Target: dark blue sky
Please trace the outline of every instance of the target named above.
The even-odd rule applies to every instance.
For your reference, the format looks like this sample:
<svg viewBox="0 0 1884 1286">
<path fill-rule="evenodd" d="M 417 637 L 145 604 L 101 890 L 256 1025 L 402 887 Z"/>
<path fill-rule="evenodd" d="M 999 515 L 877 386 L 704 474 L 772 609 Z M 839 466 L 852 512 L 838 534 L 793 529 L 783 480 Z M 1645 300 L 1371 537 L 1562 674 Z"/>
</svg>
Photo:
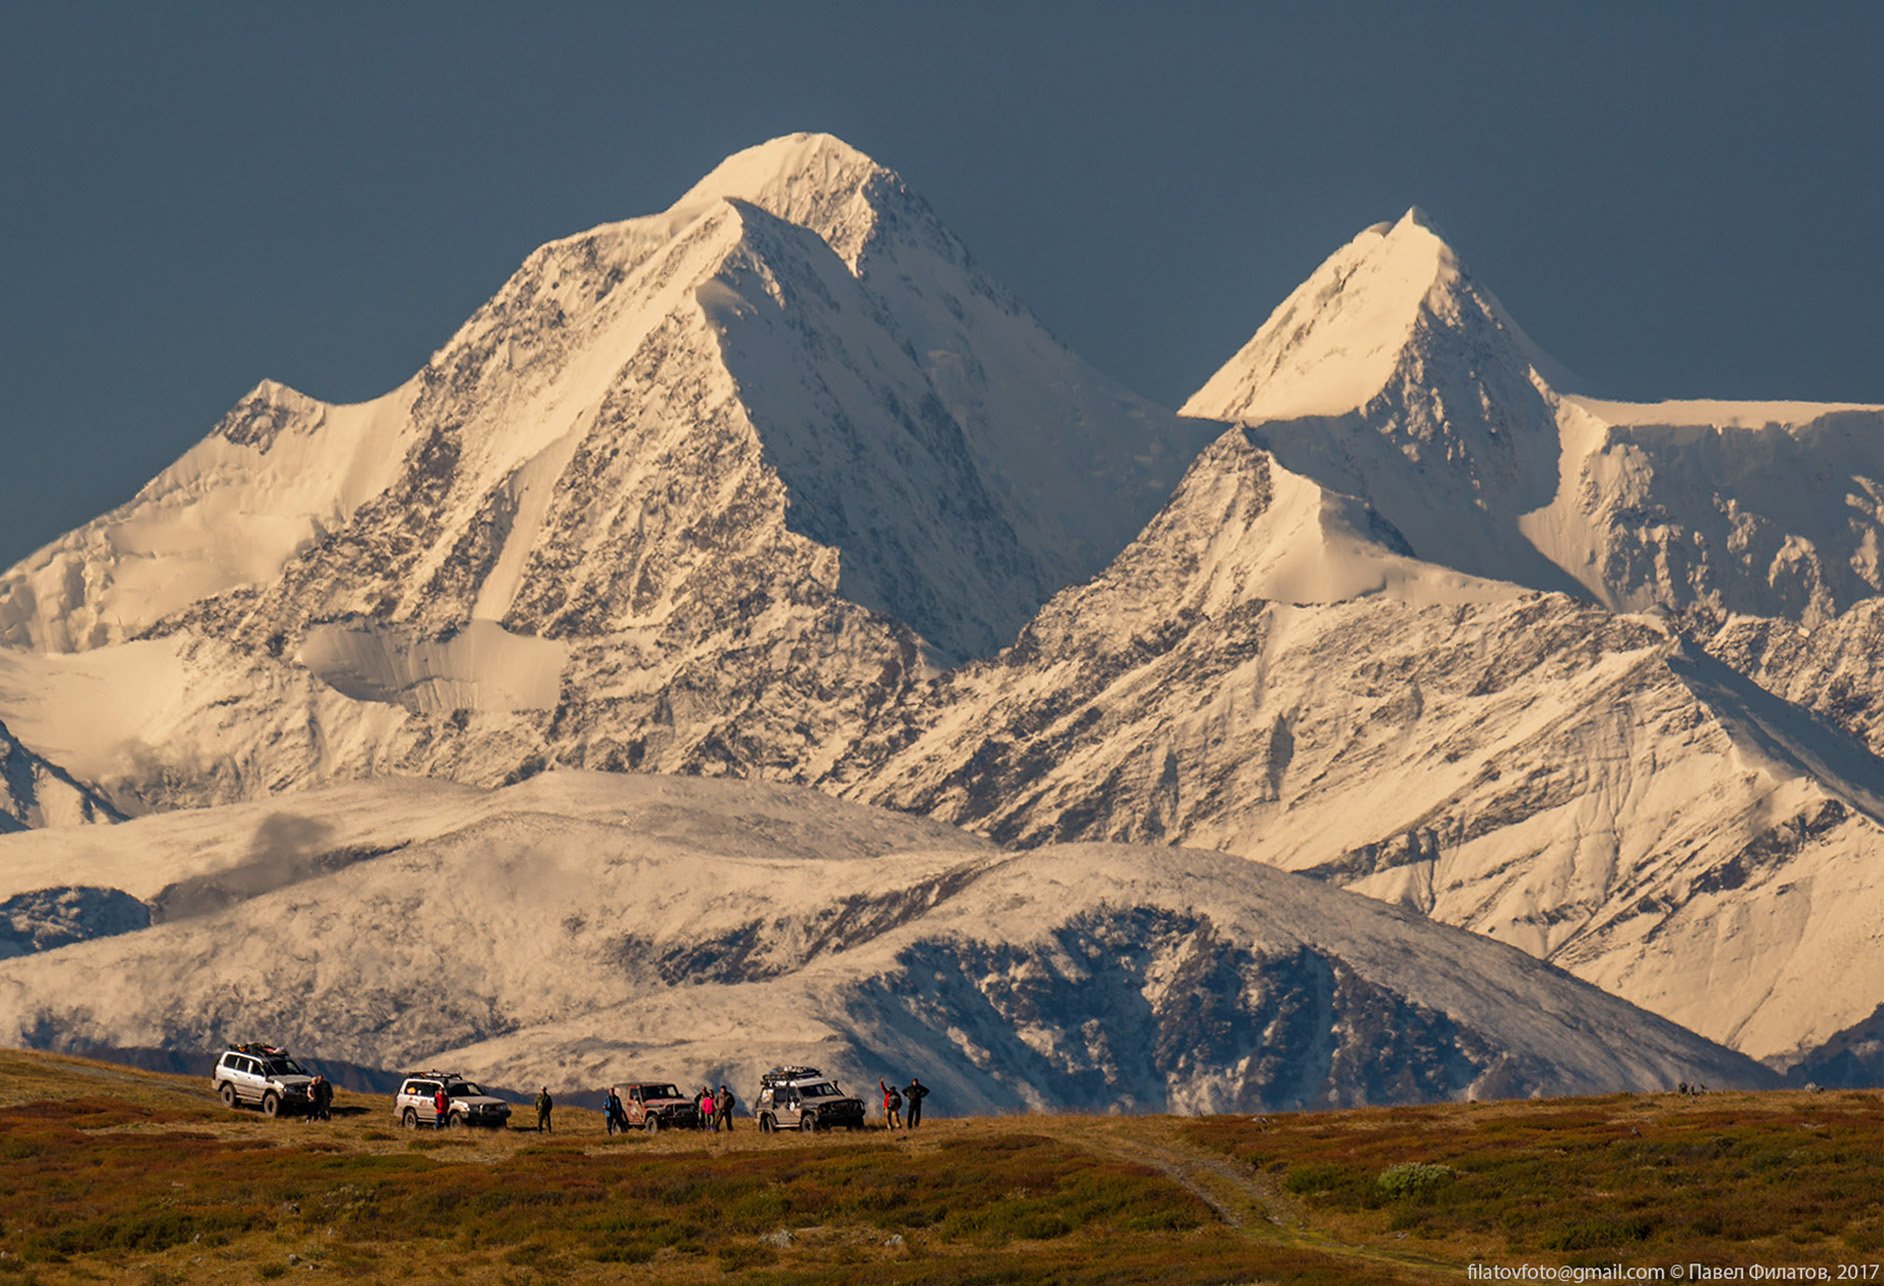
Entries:
<svg viewBox="0 0 1884 1286">
<path fill-rule="evenodd" d="M 1884 103 L 1877 87 L 1884 5 L 1002 4 L 92 5 L 18 1 L 0 7 L 0 566 L 124 498 L 193 442 L 260 376 L 333 400 L 368 398 L 404 380 L 540 241 L 666 205 L 725 154 L 782 132 L 828 129 L 903 173 L 991 270 L 1087 359 L 1151 398 L 1175 405 L 1229 355 L 1317 262 L 1362 227 L 1421 204 L 1537 341 L 1596 389 L 1613 395 L 1884 399 Z"/>
</svg>

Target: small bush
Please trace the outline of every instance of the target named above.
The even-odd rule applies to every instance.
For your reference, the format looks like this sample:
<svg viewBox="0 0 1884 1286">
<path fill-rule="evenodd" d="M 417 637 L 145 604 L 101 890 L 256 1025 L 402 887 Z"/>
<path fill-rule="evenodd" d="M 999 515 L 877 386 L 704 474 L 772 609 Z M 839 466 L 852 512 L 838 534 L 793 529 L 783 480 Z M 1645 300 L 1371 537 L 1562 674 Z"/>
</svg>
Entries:
<svg viewBox="0 0 1884 1286">
<path fill-rule="evenodd" d="M 1382 1172 L 1375 1181 L 1375 1189 L 1383 1196 L 1390 1200 L 1428 1197 L 1453 1179 L 1456 1173 L 1450 1166 L 1418 1162 L 1397 1164 Z"/>
</svg>

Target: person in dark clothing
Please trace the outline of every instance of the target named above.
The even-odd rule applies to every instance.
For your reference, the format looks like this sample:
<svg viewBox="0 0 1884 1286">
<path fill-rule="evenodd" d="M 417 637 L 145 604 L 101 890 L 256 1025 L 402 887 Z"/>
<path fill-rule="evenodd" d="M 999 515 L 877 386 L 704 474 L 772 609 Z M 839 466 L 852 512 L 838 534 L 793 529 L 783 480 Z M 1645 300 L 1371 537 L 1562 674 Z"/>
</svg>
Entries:
<svg viewBox="0 0 1884 1286">
<path fill-rule="evenodd" d="M 308 1086 L 308 1106 L 302 1122 L 324 1119 L 331 1119 L 327 1111 L 326 1104 L 331 1102 L 331 1089 L 321 1075 L 315 1075 Z M 328 1096 L 323 1100 L 323 1090 Z"/>
<path fill-rule="evenodd" d="M 541 1090 L 536 1100 L 537 1118 L 537 1133 L 553 1132 L 552 1116 L 553 1104 L 553 1098 L 545 1085 Z"/>
<path fill-rule="evenodd" d="M 735 1099 L 728 1086 L 722 1083 L 714 1099 L 714 1132 L 718 1133 L 722 1125 L 729 1134 L 733 1129 L 732 1115 Z"/>
<path fill-rule="evenodd" d="M 906 1128 L 913 1129 L 918 1126 L 921 1118 L 923 1097 L 930 1091 L 913 1075 L 910 1082 L 902 1091 L 906 1104 Z"/>
<path fill-rule="evenodd" d="M 616 1087 L 610 1087 L 605 1095 L 603 1107 L 607 1134 L 612 1136 L 619 1131 L 625 1133 L 627 1128 L 627 1123 L 624 1109 Z"/>
</svg>

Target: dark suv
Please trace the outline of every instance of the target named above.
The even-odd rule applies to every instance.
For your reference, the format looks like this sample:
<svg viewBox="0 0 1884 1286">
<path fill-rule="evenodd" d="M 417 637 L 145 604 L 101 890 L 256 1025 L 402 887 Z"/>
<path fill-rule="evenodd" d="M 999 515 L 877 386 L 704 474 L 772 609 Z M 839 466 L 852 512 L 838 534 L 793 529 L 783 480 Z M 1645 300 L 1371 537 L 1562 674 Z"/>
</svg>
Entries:
<svg viewBox="0 0 1884 1286">
<path fill-rule="evenodd" d="M 652 1133 L 662 1129 L 697 1128 L 702 1123 L 697 1103 L 671 1083 L 645 1082 L 621 1085 L 623 1106 L 629 1123 Z"/>
<path fill-rule="evenodd" d="M 792 1066 L 775 1068 L 763 1075 L 761 1089 L 753 1109 L 762 1133 L 791 1128 L 807 1132 L 840 1127 L 854 1131 L 865 1125 L 865 1109 L 861 1100 L 844 1094 L 835 1082 L 814 1067 Z"/>
</svg>

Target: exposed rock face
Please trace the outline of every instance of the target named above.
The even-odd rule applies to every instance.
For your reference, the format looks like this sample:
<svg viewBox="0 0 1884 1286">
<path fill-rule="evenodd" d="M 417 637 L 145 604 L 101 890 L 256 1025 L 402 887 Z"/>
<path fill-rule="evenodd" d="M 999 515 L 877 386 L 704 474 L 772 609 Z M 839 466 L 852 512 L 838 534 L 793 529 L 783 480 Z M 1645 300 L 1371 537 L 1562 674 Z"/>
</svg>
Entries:
<svg viewBox="0 0 1884 1286">
<path fill-rule="evenodd" d="M 1873 1088 L 1884 1084 L 1884 1004 L 1865 1019 L 1838 1033 L 1818 1047 L 1806 1052 L 1787 1068 L 1787 1083 L 1800 1086 L 1814 1084 L 1824 1088 Z"/>
<path fill-rule="evenodd" d="M 150 909 L 143 903 L 116 889 L 78 886 L 39 889 L 0 900 L 0 958 L 50 951 L 78 942 L 132 932 L 150 926 Z"/>
<path fill-rule="evenodd" d="M 80 825 L 121 820 L 121 814 L 95 790 L 24 745 L 0 721 L 0 834 L 45 825 Z"/>
</svg>

